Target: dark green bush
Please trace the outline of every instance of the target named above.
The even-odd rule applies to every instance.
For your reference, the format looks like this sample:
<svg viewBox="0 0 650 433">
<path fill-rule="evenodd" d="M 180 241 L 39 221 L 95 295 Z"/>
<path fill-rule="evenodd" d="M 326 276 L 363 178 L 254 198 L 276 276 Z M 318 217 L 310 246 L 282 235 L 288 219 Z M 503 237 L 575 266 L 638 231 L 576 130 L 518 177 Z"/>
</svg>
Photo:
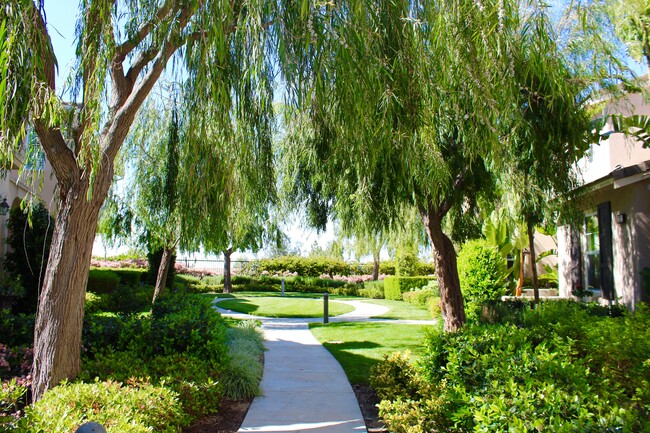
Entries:
<svg viewBox="0 0 650 433">
<path fill-rule="evenodd" d="M 25 346 L 29 346 L 33 345 L 35 316 L 30 314 L 13 314 L 7 310 L 0 309 L 0 338 L 0 342 L 10 347 Z"/>
<path fill-rule="evenodd" d="M 87 291 L 89 291 L 98 294 L 109 294 L 114 292 L 120 282 L 120 278 L 114 270 L 103 268 L 90 268 L 87 286 Z"/>
<path fill-rule="evenodd" d="M 146 282 L 147 274 L 147 270 L 143 269 L 112 269 L 118 276 L 120 280 L 120 283 L 129 286 L 138 286 Z"/>
<path fill-rule="evenodd" d="M 497 247 L 482 239 L 468 241 L 464 244 L 458 256 L 458 272 L 462 291 L 468 315 L 473 316 L 478 315 L 482 304 L 489 300 L 498 300 L 507 293 L 506 277 L 506 262 Z"/>
<path fill-rule="evenodd" d="M 387 393 L 380 406 L 381 413 L 391 432 L 466 431 L 552 431 L 559 432 L 648 431 L 650 427 L 650 364 L 646 361 L 650 349 L 650 313 L 644 307 L 635 313 L 614 318 L 590 315 L 590 311 L 576 303 L 548 302 L 533 310 L 523 303 L 512 309 L 517 313 L 506 317 L 520 323 L 488 324 L 470 324 L 457 333 L 438 333 L 428 337 L 426 353 L 415 372 L 401 388 L 408 391 Z M 388 384 L 405 380 L 403 373 L 386 366 L 375 380 Z"/>
<path fill-rule="evenodd" d="M 418 264 L 417 251 L 409 248 L 398 248 L 397 252 L 396 263 L 396 275 L 401 277 L 417 276 L 417 265 Z"/>
<path fill-rule="evenodd" d="M 402 300 L 403 293 L 414 289 L 419 289 L 427 285 L 434 277 L 401 277 L 389 276 L 384 279 L 384 294 L 386 299 L 395 300 Z"/>
<path fill-rule="evenodd" d="M 22 284 L 25 290 L 24 295 L 14 301 L 12 309 L 16 313 L 32 314 L 36 312 L 38 301 L 38 291 L 45 274 L 45 268 L 49 254 L 54 222 L 43 203 L 39 203 L 32 209 L 31 222 L 28 222 L 28 214 L 22 211 L 19 206 L 11 208 L 7 221 L 8 234 L 7 243 L 10 248 L 6 254 L 5 263 L 7 269 L 13 270 L 20 276 Z"/>
</svg>

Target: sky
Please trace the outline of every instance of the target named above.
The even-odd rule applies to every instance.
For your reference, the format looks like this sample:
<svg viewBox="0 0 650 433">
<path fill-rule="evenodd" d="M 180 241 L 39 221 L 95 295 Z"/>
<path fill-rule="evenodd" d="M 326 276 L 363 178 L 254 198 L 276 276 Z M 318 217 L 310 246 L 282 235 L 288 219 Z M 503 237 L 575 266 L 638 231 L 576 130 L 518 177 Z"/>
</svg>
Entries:
<svg viewBox="0 0 650 433">
<path fill-rule="evenodd" d="M 78 12 L 79 0 L 45 0 L 45 9 L 49 31 L 58 61 L 57 90 L 59 94 L 70 72 L 75 52 L 75 29 Z M 334 237 L 331 223 L 324 233 L 318 234 L 301 223 L 300 218 L 297 217 L 287 225 L 287 233 L 295 247 L 299 245 L 304 254 L 308 252 L 315 240 L 323 249 Z M 93 254 L 98 256 L 111 255 L 124 252 L 125 248 L 118 250 L 113 249 L 109 251 L 105 250 L 100 242 L 96 242 Z M 645 74 L 646 70 L 644 66 L 629 59 L 630 67 L 638 74 Z"/>
</svg>

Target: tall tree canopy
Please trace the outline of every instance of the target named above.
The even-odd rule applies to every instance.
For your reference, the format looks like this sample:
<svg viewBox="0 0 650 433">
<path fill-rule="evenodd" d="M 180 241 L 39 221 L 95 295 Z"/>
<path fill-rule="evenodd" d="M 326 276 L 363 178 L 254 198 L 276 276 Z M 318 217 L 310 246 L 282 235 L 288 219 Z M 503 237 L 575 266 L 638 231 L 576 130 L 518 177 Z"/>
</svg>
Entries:
<svg viewBox="0 0 650 433">
<path fill-rule="evenodd" d="M 446 331 L 460 329 L 465 319 L 453 245 L 444 227 L 450 214 L 470 213 L 477 203 L 493 194 L 495 182 L 506 171 L 522 173 L 542 154 L 543 162 L 558 160 L 555 185 L 570 185 L 568 169 L 582 148 L 588 127 L 584 107 L 586 92 L 593 83 L 574 73 L 566 56 L 558 49 L 544 9 L 535 2 L 442 0 L 432 1 L 395 0 L 379 2 L 368 1 L 315 5 L 303 10 L 299 20 L 284 23 L 283 31 L 303 37 L 284 38 L 287 44 L 280 47 L 281 63 L 289 84 L 289 96 L 301 110 L 287 136 L 292 146 L 290 171 L 296 200 L 307 202 L 318 223 L 330 211 L 343 221 L 361 218 L 381 228 L 400 215 L 402 207 L 417 207 L 433 248 Z M 544 135 L 544 128 L 557 128 L 532 144 L 529 140 L 538 132 Z"/>
<path fill-rule="evenodd" d="M 194 155 L 206 156 L 204 169 L 196 173 L 195 188 L 211 183 L 211 177 L 218 169 L 213 158 L 208 158 L 215 142 L 202 140 L 209 130 L 218 137 L 229 137 L 240 129 L 256 140 L 266 134 L 266 125 L 271 117 L 272 92 L 270 26 L 275 18 L 273 4 L 266 2 L 179 0 L 127 0 L 121 1 L 81 0 L 77 36 L 77 63 L 72 104 L 66 104 L 56 95 L 55 80 L 56 57 L 50 41 L 42 0 L 9 0 L 0 7 L 0 30 L 3 49 L 0 58 L 0 113 L 1 161 L 6 167 L 23 141 L 28 124 L 32 124 L 57 177 L 59 206 L 36 322 L 33 396 L 37 401 L 46 390 L 63 379 L 75 377 L 79 369 L 79 354 L 86 282 L 99 211 L 111 185 L 115 158 L 139 109 L 164 71 L 177 74 L 188 86 L 188 114 L 196 133 L 190 137 Z M 234 141 L 225 139 L 218 145 L 227 146 Z"/>
</svg>

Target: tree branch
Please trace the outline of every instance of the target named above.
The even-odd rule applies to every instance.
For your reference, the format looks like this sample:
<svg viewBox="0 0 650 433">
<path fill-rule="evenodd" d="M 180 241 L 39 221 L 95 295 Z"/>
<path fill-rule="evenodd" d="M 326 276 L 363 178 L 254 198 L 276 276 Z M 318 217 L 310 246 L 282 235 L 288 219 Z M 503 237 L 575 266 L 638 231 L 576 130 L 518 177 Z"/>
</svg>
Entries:
<svg viewBox="0 0 650 433">
<path fill-rule="evenodd" d="M 39 116 L 35 115 L 33 121 L 34 129 L 38 136 L 42 147 L 51 165 L 58 180 L 63 187 L 61 190 L 65 190 L 71 183 L 75 177 L 74 174 L 78 169 L 72 150 L 68 147 L 60 129 L 51 126 Z M 50 45 L 42 50 L 43 58 L 41 59 L 43 63 L 43 70 L 45 82 L 43 84 L 46 88 L 45 93 L 55 93 L 55 75 L 56 59 L 51 48 L 50 39 L 46 26 L 45 20 L 38 9 L 34 7 L 34 20 L 35 28 L 40 35 L 39 43 Z M 44 103 L 44 99 L 51 97 L 46 94 L 37 95 L 39 102 Z"/>
<path fill-rule="evenodd" d="M 151 32 L 156 23 L 163 20 L 177 11 L 171 7 L 176 3 L 172 0 L 168 0 L 156 13 L 154 19 L 151 20 L 142 25 L 132 37 L 116 48 L 115 61 L 123 62 L 128 54 L 132 52 Z"/>
</svg>

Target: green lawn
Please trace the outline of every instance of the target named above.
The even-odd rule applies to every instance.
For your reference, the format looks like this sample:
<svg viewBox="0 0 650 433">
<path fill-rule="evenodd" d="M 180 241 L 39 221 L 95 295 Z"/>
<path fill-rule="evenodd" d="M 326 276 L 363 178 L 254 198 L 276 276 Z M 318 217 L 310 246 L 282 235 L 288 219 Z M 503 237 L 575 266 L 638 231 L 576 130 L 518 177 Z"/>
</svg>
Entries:
<svg viewBox="0 0 650 433">
<path fill-rule="evenodd" d="M 412 304 L 402 301 L 378 299 L 366 299 L 362 298 L 363 301 L 374 304 L 385 306 L 391 309 L 386 313 L 375 318 L 387 319 L 408 320 L 432 320 L 432 316 L 426 307 Z"/>
<path fill-rule="evenodd" d="M 410 350 L 415 357 L 421 352 L 423 340 L 428 331 L 432 330 L 435 326 L 411 325 L 405 325 L 386 323 L 357 323 L 348 322 L 328 324 L 311 323 L 310 327 L 313 334 L 333 355 L 339 362 L 345 371 L 351 384 L 368 384 L 371 367 L 381 361 L 384 356 L 396 351 L 402 351 Z"/>
<path fill-rule="evenodd" d="M 314 318 L 323 317 L 323 303 L 322 299 L 287 297 L 242 297 L 238 295 L 236 298 L 229 299 L 219 302 L 218 307 L 225 309 L 229 309 L 233 311 L 267 317 L 302 318 Z M 335 316 L 354 311 L 354 307 L 344 304 L 336 302 L 329 302 L 329 316 Z"/>
</svg>

